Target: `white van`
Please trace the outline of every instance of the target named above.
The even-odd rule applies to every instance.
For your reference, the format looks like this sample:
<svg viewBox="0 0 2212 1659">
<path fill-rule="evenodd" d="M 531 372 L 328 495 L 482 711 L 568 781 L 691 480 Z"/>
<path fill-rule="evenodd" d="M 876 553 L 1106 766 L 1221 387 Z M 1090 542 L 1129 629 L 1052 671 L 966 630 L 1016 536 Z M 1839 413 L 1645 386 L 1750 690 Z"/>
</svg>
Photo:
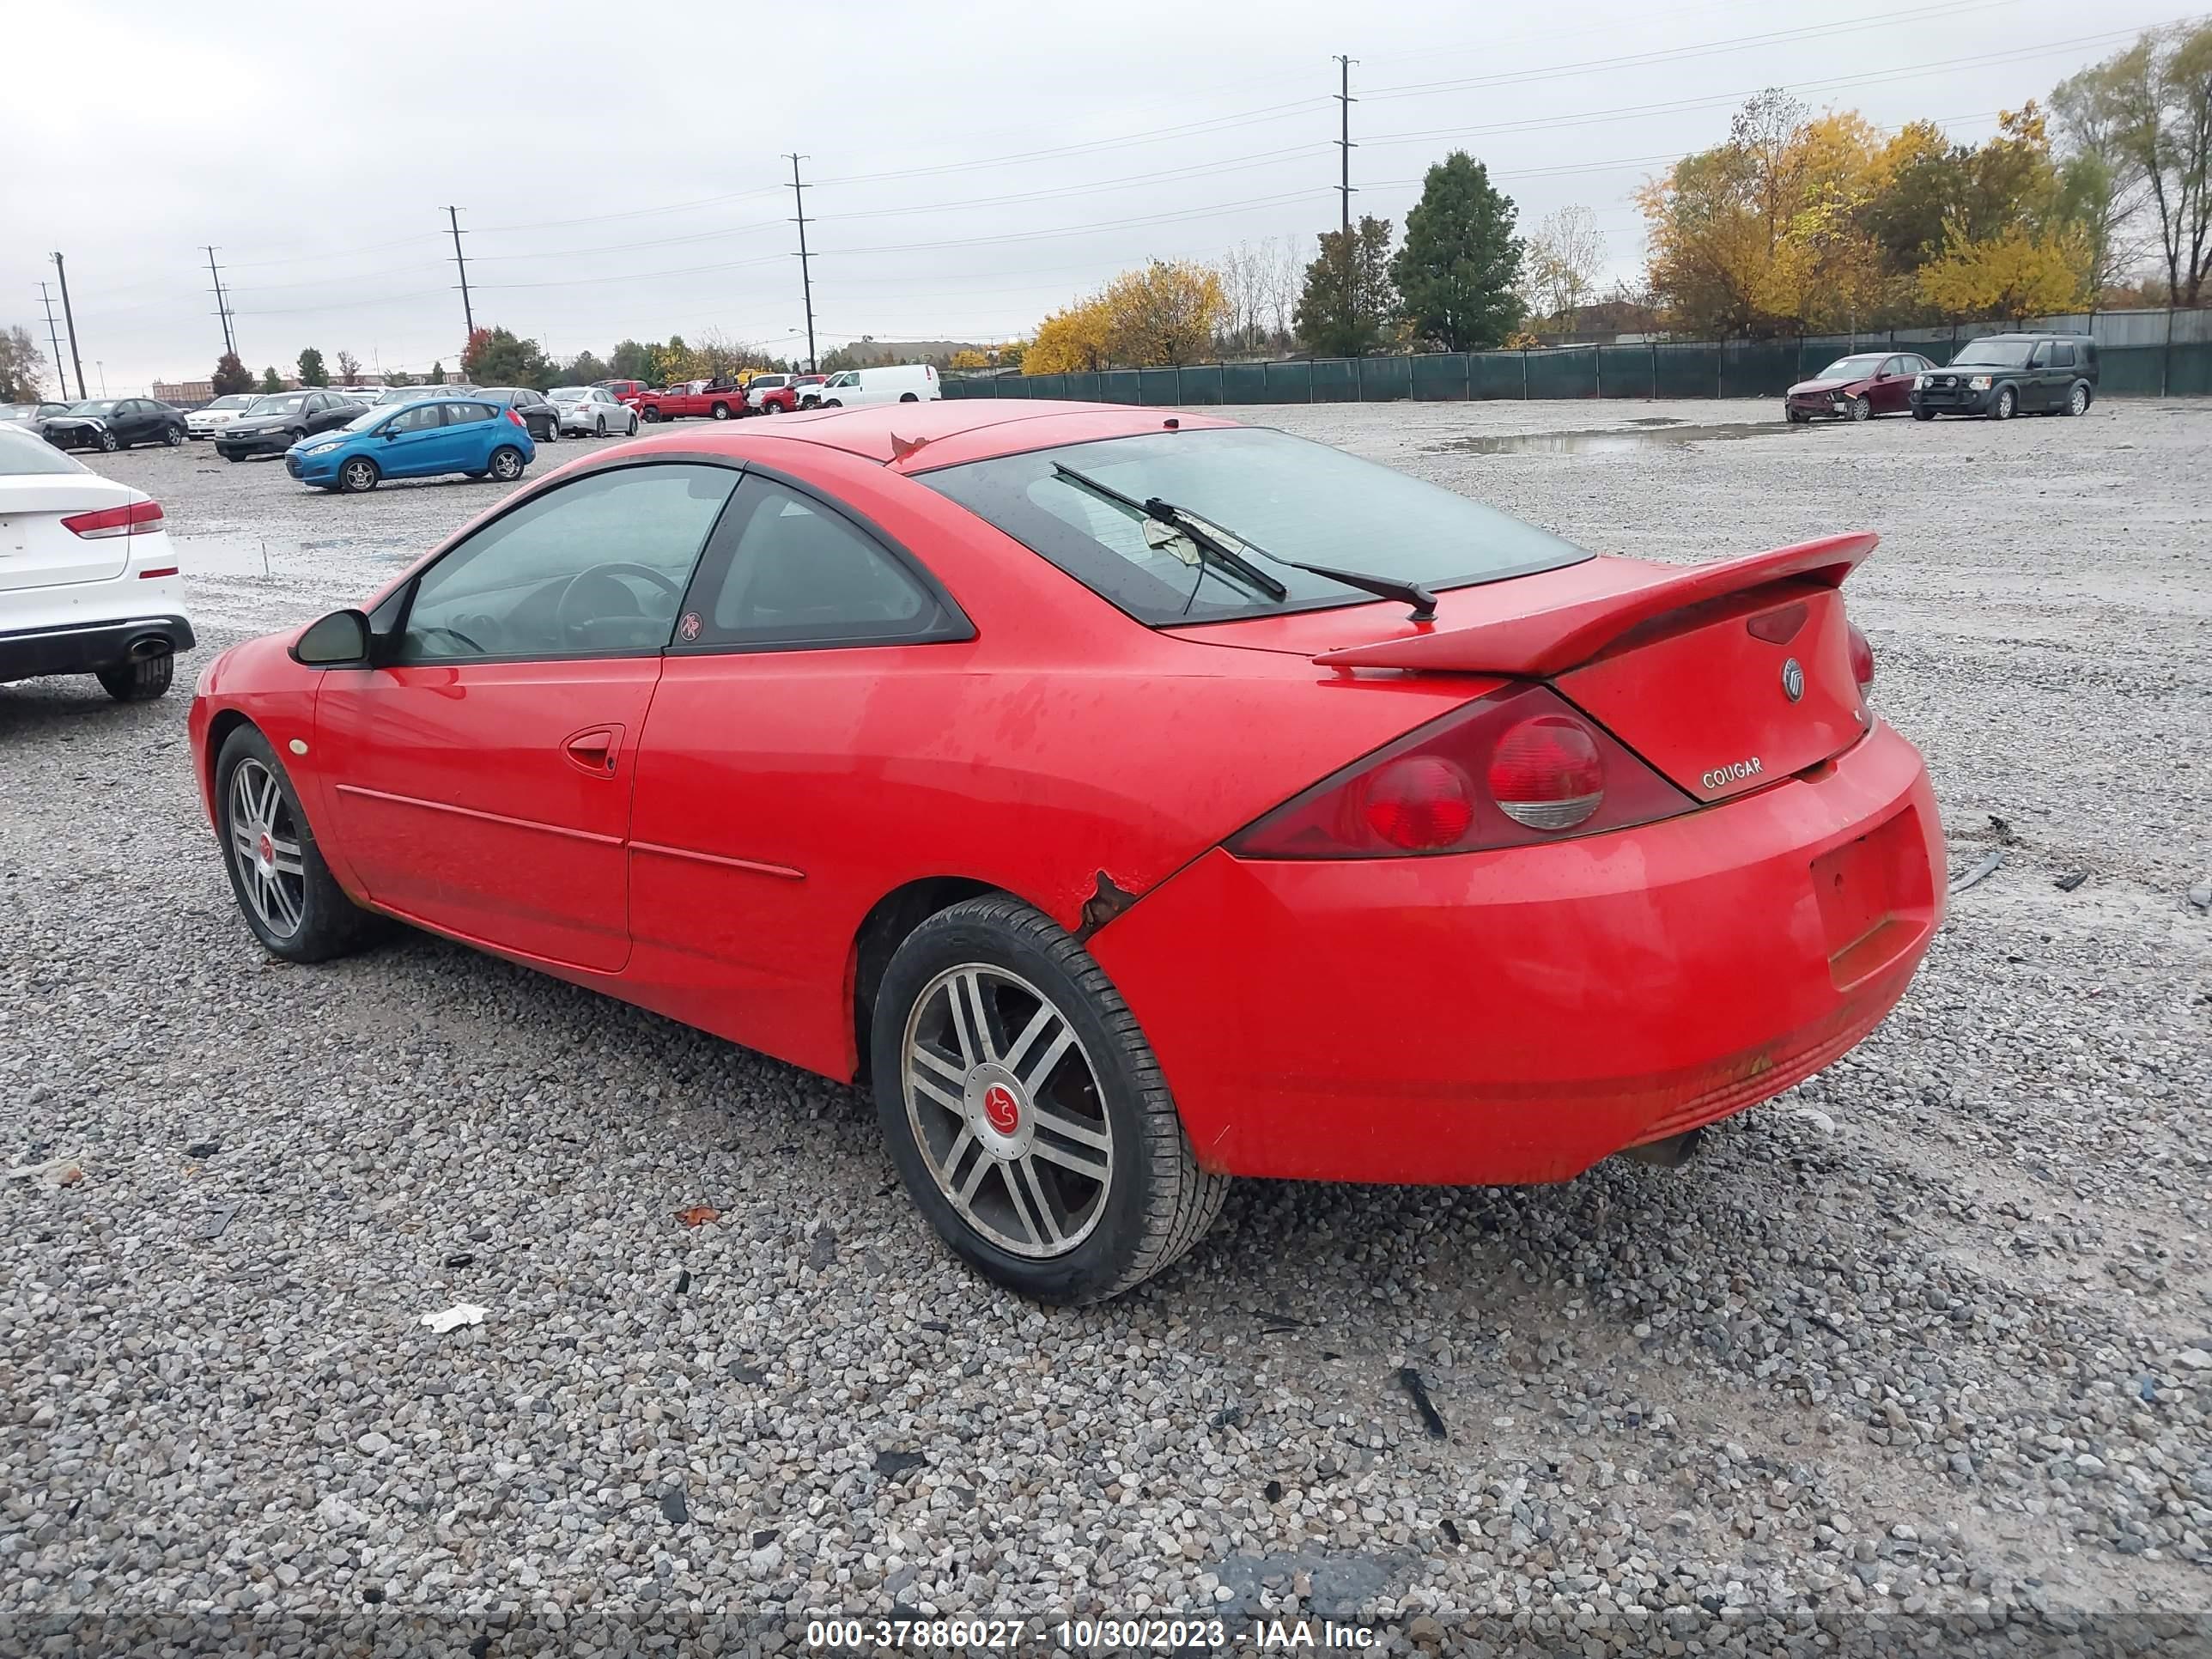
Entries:
<svg viewBox="0 0 2212 1659">
<path fill-rule="evenodd" d="M 818 386 L 801 388 L 800 407 L 853 407 L 891 403 L 939 400 L 942 397 L 941 385 L 933 366 L 920 365 L 891 365 L 842 371 Z"/>
</svg>

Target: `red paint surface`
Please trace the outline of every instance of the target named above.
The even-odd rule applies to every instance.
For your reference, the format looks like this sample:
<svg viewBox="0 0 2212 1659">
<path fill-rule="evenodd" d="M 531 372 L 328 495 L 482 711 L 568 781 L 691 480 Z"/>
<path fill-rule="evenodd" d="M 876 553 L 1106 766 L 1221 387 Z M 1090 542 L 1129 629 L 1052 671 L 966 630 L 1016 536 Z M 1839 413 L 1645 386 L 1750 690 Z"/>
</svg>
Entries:
<svg viewBox="0 0 2212 1659">
<path fill-rule="evenodd" d="M 1860 714 L 1836 586 L 1873 544 L 1856 535 L 1710 566 L 1662 568 L 1614 557 L 1445 595 L 1433 626 L 1388 603 L 1174 630 L 1152 631 L 904 473 L 1023 447 L 1159 429 L 1158 412 L 1063 404 L 931 403 L 690 429 L 601 451 L 536 486 L 624 457 L 700 453 L 773 465 L 850 507 L 923 562 L 974 623 L 974 639 L 931 645 L 315 672 L 289 660 L 287 636 L 248 642 L 215 661 L 191 714 L 205 790 L 215 725 L 243 715 L 263 727 L 295 781 L 335 874 L 356 898 L 842 1079 L 854 1073 L 854 944 L 871 910 L 909 883 L 947 877 L 1015 894 L 1073 932 L 1102 873 L 1134 901 L 1088 941 L 1152 1042 L 1202 1159 L 1243 1174 L 1471 1182 L 1559 1179 L 1616 1150 L 1762 1100 L 1856 1042 L 1900 994 L 1941 914 L 1941 831 L 1917 753 Z M 1220 843 L 1310 784 L 1498 685 L 1500 674 L 1539 675 L 1689 792 L 1729 799 L 1640 829 L 1441 857 L 1297 863 L 1237 860 Z M 1759 776 L 1711 792 L 1692 779 L 1747 750 L 1769 757 Z M 1800 602 L 1809 615 L 1787 640 L 1761 639 L 1747 624 L 1778 605 Z M 1778 677 L 1794 653 L 1808 690 L 1791 705 Z"/>
</svg>

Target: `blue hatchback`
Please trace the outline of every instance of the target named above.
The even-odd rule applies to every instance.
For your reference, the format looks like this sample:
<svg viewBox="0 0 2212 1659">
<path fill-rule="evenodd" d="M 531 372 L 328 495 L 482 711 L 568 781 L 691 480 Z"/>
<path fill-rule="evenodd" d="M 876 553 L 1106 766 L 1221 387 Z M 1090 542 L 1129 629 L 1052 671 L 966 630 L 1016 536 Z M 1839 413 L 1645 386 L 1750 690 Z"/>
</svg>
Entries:
<svg viewBox="0 0 2212 1659">
<path fill-rule="evenodd" d="M 384 480 L 458 473 L 507 483 L 519 479 L 536 453 L 526 428 L 512 411 L 488 402 L 463 398 L 433 398 L 424 401 L 372 408 L 343 428 L 309 436 L 291 446 L 284 456 L 289 475 L 317 488 L 349 493 L 366 492 Z"/>
</svg>

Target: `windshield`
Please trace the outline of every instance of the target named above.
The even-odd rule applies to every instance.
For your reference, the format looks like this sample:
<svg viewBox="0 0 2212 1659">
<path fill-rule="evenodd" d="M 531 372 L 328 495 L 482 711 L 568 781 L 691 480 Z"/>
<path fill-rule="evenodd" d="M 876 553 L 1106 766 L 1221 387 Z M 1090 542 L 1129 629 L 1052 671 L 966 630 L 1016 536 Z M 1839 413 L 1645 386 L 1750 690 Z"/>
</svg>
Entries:
<svg viewBox="0 0 2212 1659">
<path fill-rule="evenodd" d="M 396 387 L 385 390 L 374 400 L 378 406 L 386 406 L 414 401 L 433 394 L 420 387 Z"/>
<path fill-rule="evenodd" d="M 79 402 L 70 405 L 67 412 L 73 416 L 105 416 L 113 410 L 117 405 L 116 400 L 94 400 Z"/>
<path fill-rule="evenodd" d="M 366 410 L 344 424 L 342 429 L 348 431 L 364 431 L 388 418 L 393 411 L 389 406 L 374 406 Z"/>
<path fill-rule="evenodd" d="M 1952 366 L 2024 367 L 2027 364 L 2033 349 L 2033 342 L 1985 340 L 1970 342 L 1952 361 Z"/>
<path fill-rule="evenodd" d="M 1870 377 L 1875 374 L 1885 359 L 1884 354 L 1848 356 L 1832 362 L 1821 371 L 1819 379 L 1849 380 Z"/>
<path fill-rule="evenodd" d="M 0 428 L 0 477 L 83 473 L 89 471 L 65 453 L 27 431 L 12 428 Z"/>
<path fill-rule="evenodd" d="M 304 405 L 305 398 L 302 394 L 295 394 L 265 396 L 258 399 L 250 410 L 252 414 L 266 416 L 296 412 Z"/>
<path fill-rule="evenodd" d="M 1191 549 L 1054 471 L 1062 464 L 1139 501 L 1158 496 L 1237 538 L 1284 559 L 1370 574 L 1443 590 L 1579 562 L 1587 550 L 1468 498 L 1328 447 L 1269 429 L 1235 428 L 1142 434 L 977 462 L 919 475 L 919 479 L 1025 544 L 1129 614 L 1154 626 L 1370 602 L 1374 595 L 1330 579 L 1257 559 L 1288 591 L 1276 601 L 1212 564 L 1194 564 Z"/>
<path fill-rule="evenodd" d="M 234 394 L 217 398 L 204 407 L 210 410 L 231 410 L 248 408 L 254 399 L 247 395 Z"/>
</svg>

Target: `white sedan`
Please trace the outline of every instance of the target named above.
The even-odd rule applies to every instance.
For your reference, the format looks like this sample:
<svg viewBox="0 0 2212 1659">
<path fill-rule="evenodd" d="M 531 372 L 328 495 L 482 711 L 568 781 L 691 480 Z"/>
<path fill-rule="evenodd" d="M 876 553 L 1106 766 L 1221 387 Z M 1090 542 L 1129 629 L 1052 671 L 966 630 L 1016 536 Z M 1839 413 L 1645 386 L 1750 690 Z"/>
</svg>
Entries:
<svg viewBox="0 0 2212 1659">
<path fill-rule="evenodd" d="M 143 492 L 97 474 L 43 441 L 11 428 L 0 428 L 0 684 L 45 675 L 93 674 L 114 699 L 129 702 L 160 697 L 171 686 L 174 653 L 193 648 L 197 640 L 184 608 L 183 586 L 160 505 Z"/>
<path fill-rule="evenodd" d="M 638 428 L 637 411 L 621 404 L 608 389 L 596 386 L 556 387 L 545 395 L 556 410 L 560 433 L 587 436 L 635 435 Z"/>
<path fill-rule="evenodd" d="M 235 394 L 222 397 L 198 409 L 187 411 L 185 416 L 187 436 L 195 439 L 211 439 L 245 413 L 257 399 L 252 394 Z"/>
</svg>

